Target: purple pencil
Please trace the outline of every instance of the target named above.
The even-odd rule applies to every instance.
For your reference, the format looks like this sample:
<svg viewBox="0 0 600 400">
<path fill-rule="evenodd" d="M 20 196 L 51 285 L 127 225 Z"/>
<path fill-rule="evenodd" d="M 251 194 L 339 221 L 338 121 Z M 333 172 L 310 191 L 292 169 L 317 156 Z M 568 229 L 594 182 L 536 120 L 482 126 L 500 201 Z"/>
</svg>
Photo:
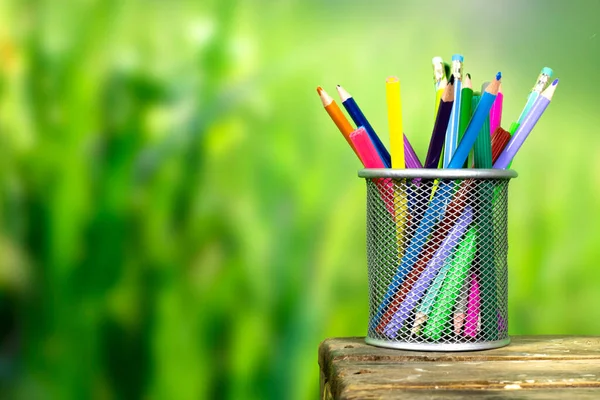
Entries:
<svg viewBox="0 0 600 400">
<path fill-rule="evenodd" d="M 405 133 L 403 136 L 404 140 L 405 160 L 406 168 L 423 168 L 423 166 L 411 145 Z"/>
<path fill-rule="evenodd" d="M 454 101 L 454 76 L 452 76 L 449 84 L 445 88 L 441 98 L 436 119 L 431 137 L 428 151 L 425 163 L 425 168 L 437 168 L 444 143 L 447 129 Z"/>
<path fill-rule="evenodd" d="M 459 242 L 461 237 L 463 236 L 472 220 L 473 216 L 472 207 L 466 206 L 463 213 L 458 219 L 452 229 L 444 240 L 415 284 L 404 300 L 400 307 L 393 316 L 390 322 L 386 327 L 384 332 L 387 336 L 392 338 L 396 336 L 397 332 L 403 325 L 437 274 L 452 250 Z"/>
<path fill-rule="evenodd" d="M 524 142 L 550 103 L 558 83 L 558 79 L 555 79 L 549 87 L 541 93 L 531 109 L 500 155 L 494 164 L 492 168 L 501 169 L 506 169 L 509 165 Z"/>
</svg>

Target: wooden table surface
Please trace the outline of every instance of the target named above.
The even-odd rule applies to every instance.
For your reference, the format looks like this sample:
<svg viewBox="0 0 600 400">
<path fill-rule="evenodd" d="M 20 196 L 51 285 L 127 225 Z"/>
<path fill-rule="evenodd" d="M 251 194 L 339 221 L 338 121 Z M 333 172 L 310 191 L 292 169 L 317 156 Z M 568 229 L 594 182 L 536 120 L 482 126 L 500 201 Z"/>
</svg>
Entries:
<svg viewBox="0 0 600 400">
<path fill-rule="evenodd" d="M 387 399 L 391 398 L 422 399 L 448 399 L 461 398 L 471 395 L 485 399 L 600 399 L 600 337 L 580 336 L 513 336 L 511 344 L 502 348 L 484 351 L 443 353 L 435 352 L 419 352 L 385 349 L 366 345 L 363 337 L 326 339 L 319 347 L 319 363 L 321 371 L 321 399 Z"/>
</svg>

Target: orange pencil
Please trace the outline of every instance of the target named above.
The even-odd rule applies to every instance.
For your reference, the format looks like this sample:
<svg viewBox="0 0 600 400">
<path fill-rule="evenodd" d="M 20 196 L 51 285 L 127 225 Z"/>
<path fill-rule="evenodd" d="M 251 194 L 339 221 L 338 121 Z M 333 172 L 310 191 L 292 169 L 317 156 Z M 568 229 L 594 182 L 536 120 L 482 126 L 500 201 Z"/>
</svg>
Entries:
<svg viewBox="0 0 600 400">
<path fill-rule="evenodd" d="M 322 101 L 324 107 L 327 112 L 342 134 L 357 156 L 360 158 L 357 152 L 353 143 L 350 138 L 350 134 L 354 131 L 354 129 L 331 96 L 320 87 L 317 87 L 317 91 Z"/>
</svg>

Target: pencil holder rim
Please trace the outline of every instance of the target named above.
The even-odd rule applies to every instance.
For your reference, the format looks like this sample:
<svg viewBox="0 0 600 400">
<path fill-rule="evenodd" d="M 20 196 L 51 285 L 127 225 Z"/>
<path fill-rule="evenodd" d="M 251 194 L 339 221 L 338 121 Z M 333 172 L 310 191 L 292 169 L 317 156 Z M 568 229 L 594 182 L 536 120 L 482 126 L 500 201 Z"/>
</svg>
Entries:
<svg viewBox="0 0 600 400">
<path fill-rule="evenodd" d="M 514 170 L 492 169 L 401 169 L 384 168 L 374 169 L 369 169 L 365 168 L 358 171 L 358 177 L 367 179 L 376 178 L 409 179 L 419 178 L 426 179 L 503 179 L 507 180 L 518 177 L 518 173 Z"/>
</svg>

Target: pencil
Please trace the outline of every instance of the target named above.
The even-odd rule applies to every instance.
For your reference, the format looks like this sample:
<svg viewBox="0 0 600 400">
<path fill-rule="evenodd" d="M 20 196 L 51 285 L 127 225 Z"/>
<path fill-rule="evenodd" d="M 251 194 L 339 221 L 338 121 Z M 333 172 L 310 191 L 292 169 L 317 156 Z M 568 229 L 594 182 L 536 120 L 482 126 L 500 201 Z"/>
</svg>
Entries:
<svg viewBox="0 0 600 400">
<path fill-rule="evenodd" d="M 407 168 L 423 168 L 423 166 L 406 135 L 404 135 L 404 142 L 405 162 Z"/>
<path fill-rule="evenodd" d="M 440 89 L 441 82 L 446 78 L 445 66 L 442 58 L 438 56 L 432 58 L 433 73 L 434 79 L 434 86 L 436 90 Z"/>
<path fill-rule="evenodd" d="M 456 301 L 456 305 L 454 313 L 453 323 L 454 329 L 454 333 L 458 335 L 460 334 L 466 317 L 467 302 L 469 293 L 469 282 L 465 280 L 462 285 L 459 291 L 458 297 Z"/>
<path fill-rule="evenodd" d="M 497 96 L 492 107 L 490 111 L 490 130 L 489 134 L 491 135 L 497 128 L 501 126 L 501 122 L 503 105 L 503 98 L 502 85 L 500 84 Z"/>
<path fill-rule="evenodd" d="M 350 123 L 344 115 L 341 110 L 337 104 L 330 95 L 319 86 L 317 90 L 322 102 L 325 109 L 348 143 L 358 157 L 358 154 L 355 148 L 353 143 L 350 139 L 350 134 L 355 130 Z"/>
<path fill-rule="evenodd" d="M 460 142 L 471 118 L 471 105 L 473 94 L 472 83 L 470 74 L 466 74 L 461 92 L 460 117 L 459 123 L 459 127 L 458 142 Z"/>
<path fill-rule="evenodd" d="M 480 101 L 460 143 L 447 168 L 462 168 L 465 162 L 486 119 L 489 115 L 489 112 L 497 94 L 501 77 L 500 71 L 496 76 L 496 78 L 486 89 L 482 95 Z"/>
<path fill-rule="evenodd" d="M 454 101 L 454 93 L 453 76 L 450 82 L 446 87 L 442 96 L 438 110 L 431 137 L 425 164 L 425 168 L 437 168 L 444 143 L 444 141 Z"/>
<path fill-rule="evenodd" d="M 400 83 L 398 77 L 388 77 L 386 81 L 386 90 L 387 110 L 389 130 L 390 139 L 391 161 L 391 168 L 405 168 L 404 146 L 403 137 L 403 124 L 402 115 Z"/>
<path fill-rule="evenodd" d="M 553 70 L 548 67 L 544 67 L 541 71 L 532 90 L 529 95 L 526 104 L 523 109 L 517 121 L 518 124 L 522 124 L 525 118 L 528 114 L 533 106 L 539 95 L 545 88 L 549 80 L 553 74 Z"/>
<path fill-rule="evenodd" d="M 552 83 L 538 98 L 528 114 L 523 121 L 502 152 L 493 166 L 495 168 L 502 169 L 506 169 L 509 164 L 512 160 L 550 103 L 554 94 L 558 83 L 558 79 L 555 79 Z"/>
<path fill-rule="evenodd" d="M 337 85 L 337 90 L 343 105 L 354 122 L 358 126 L 363 126 L 367 132 L 372 142 L 382 159 L 386 168 L 391 167 L 391 156 L 377 135 L 375 131 L 351 95 L 339 85 Z"/>
<path fill-rule="evenodd" d="M 365 168 L 384 168 L 383 161 L 374 146 L 368 135 L 368 133 L 363 127 L 359 127 L 349 135 Z M 382 178 L 375 181 L 382 199 L 386 204 L 387 211 L 395 218 L 395 210 L 393 197 L 394 189 L 393 181 L 390 179 L 384 179 Z"/>
<path fill-rule="evenodd" d="M 405 169 L 404 147 L 400 83 L 398 77 L 388 77 L 386 80 L 386 94 L 388 121 L 390 138 L 391 164 L 392 168 Z M 394 190 L 394 202 L 397 206 L 395 212 L 396 231 L 398 247 L 398 259 L 402 259 L 405 230 L 407 215 L 407 195 L 406 190 Z"/>
<path fill-rule="evenodd" d="M 443 160 L 443 167 L 448 168 L 449 164 L 452 159 L 457 148 L 460 118 L 461 97 L 462 83 L 462 76 L 463 56 L 459 54 L 452 55 L 452 71 L 454 79 L 454 102 L 446 135 L 445 142 Z"/>
<path fill-rule="evenodd" d="M 491 137 L 492 155 L 492 162 L 495 163 L 511 137 L 510 133 L 499 126 L 494 132 Z"/>
<path fill-rule="evenodd" d="M 464 335 L 468 337 L 476 337 L 480 326 L 480 316 L 481 298 L 477 276 L 472 273 L 471 278 L 470 289 L 468 299 L 467 313 L 465 323 Z M 493 318 L 497 318 L 495 314 L 491 310 L 483 308 L 486 310 L 486 314 L 490 314 Z"/>
<path fill-rule="evenodd" d="M 443 79 L 438 88 L 436 91 L 435 105 L 434 112 L 434 119 L 437 115 L 438 110 L 440 103 L 440 101 L 445 89 L 448 84 L 448 83 L 445 77 Z"/>
<path fill-rule="evenodd" d="M 480 131 L 476 138 L 474 146 L 474 164 L 475 168 L 492 168 L 491 140 L 489 131 L 490 121 L 490 116 L 488 115 L 485 119 Z M 482 84 L 482 94 L 489 84 L 489 82 Z"/>
</svg>

